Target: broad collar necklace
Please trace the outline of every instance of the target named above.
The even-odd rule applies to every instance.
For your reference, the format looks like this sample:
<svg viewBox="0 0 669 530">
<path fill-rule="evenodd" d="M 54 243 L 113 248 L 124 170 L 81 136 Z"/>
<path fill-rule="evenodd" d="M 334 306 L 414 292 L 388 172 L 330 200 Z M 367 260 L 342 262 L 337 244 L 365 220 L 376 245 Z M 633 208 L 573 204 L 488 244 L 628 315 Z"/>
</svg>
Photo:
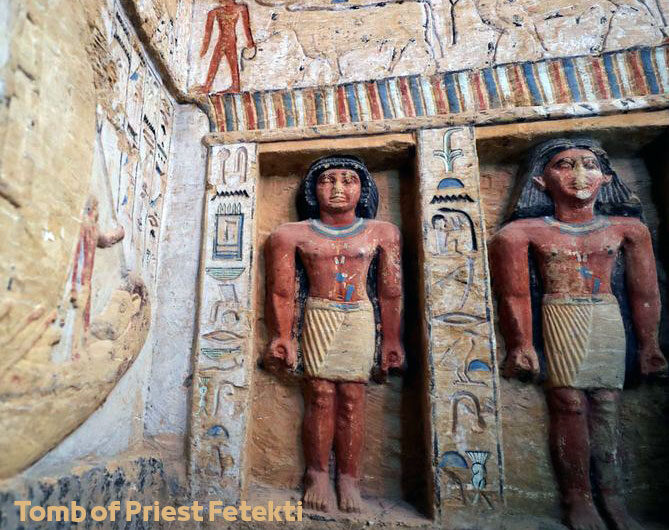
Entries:
<svg viewBox="0 0 669 530">
<path fill-rule="evenodd" d="M 367 220 L 363 218 L 357 218 L 352 224 L 344 226 L 338 227 L 326 225 L 318 219 L 310 219 L 310 225 L 313 230 L 323 236 L 334 239 L 351 237 L 357 234 L 363 230 Z"/>
<path fill-rule="evenodd" d="M 569 234 L 586 234 L 610 226 L 610 222 L 606 216 L 596 216 L 591 220 L 585 223 L 567 223 L 559 220 L 552 216 L 545 216 L 543 219 L 545 223 L 559 228 L 561 232 Z"/>
</svg>

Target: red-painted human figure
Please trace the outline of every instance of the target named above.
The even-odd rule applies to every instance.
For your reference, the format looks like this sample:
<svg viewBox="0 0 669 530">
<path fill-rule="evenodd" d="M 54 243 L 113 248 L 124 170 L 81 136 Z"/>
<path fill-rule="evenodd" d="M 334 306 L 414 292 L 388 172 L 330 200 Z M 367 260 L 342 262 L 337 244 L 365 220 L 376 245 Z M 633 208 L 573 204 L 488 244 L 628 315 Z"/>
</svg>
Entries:
<svg viewBox="0 0 669 530">
<path fill-rule="evenodd" d="M 270 335 L 270 343 L 264 359 L 265 365 L 274 370 L 293 370 L 297 362 L 297 346 L 294 332 L 295 314 L 296 259 L 301 260 L 308 278 L 308 289 L 301 340 L 304 364 L 304 388 L 305 410 L 302 439 L 306 464 L 304 501 L 307 508 L 325 511 L 330 509 L 331 488 L 329 476 L 329 459 L 333 444 L 337 463 L 337 489 L 340 510 L 354 512 L 361 510 L 359 483 L 363 444 L 365 388 L 375 361 L 376 322 L 373 308 L 366 291 L 371 261 L 378 255 L 377 286 L 382 340 L 380 350 L 381 372 L 401 367 L 405 359 L 401 342 L 402 292 L 399 230 L 392 224 L 373 220 L 377 210 L 378 197 L 374 181 L 363 163 L 353 156 L 323 157 L 312 165 L 301 186 L 301 222 L 283 224 L 271 234 L 266 247 L 267 279 L 266 317 Z"/>
<path fill-rule="evenodd" d="M 94 197 L 89 197 L 85 209 L 85 216 L 81 224 L 80 235 L 75 252 L 71 282 L 70 300 L 75 307 L 80 303 L 79 299 L 82 295 L 84 299 L 83 320 L 83 331 L 87 332 L 90 322 L 91 290 L 91 284 L 96 248 L 108 248 L 123 239 L 125 233 L 122 226 L 107 233 L 100 233 L 98 227 L 98 200 Z"/>
<path fill-rule="evenodd" d="M 248 7 L 244 4 L 239 4 L 232 0 L 218 0 L 220 6 L 213 9 L 208 13 L 203 41 L 199 57 L 204 58 L 209 49 L 215 22 L 218 29 L 218 39 L 214 45 L 205 83 L 194 88 L 196 92 L 205 94 L 210 93 L 219 68 L 222 57 L 225 56 L 230 69 L 231 77 L 231 84 L 225 92 L 240 92 L 240 78 L 237 45 L 237 23 L 241 17 L 242 25 L 246 40 L 246 49 L 255 49 L 256 46 L 253 37 L 250 24 Z"/>
<path fill-rule="evenodd" d="M 540 365 L 534 345 L 528 253 L 534 256 L 543 287 L 541 306 L 543 345 L 547 366 L 546 396 L 550 414 L 550 449 L 561 493 L 566 523 L 574 530 L 607 530 L 602 516 L 616 529 L 636 529 L 641 527 L 628 515 L 621 489 L 618 444 L 618 419 L 619 399 L 625 376 L 626 337 L 621 312 L 613 293 L 612 276 L 617 257 L 622 252 L 627 272 L 625 289 L 638 342 L 640 371 L 643 376 L 666 374 L 667 364 L 658 344 L 660 304 L 655 263 L 649 230 L 639 218 L 640 203 L 611 168 L 606 153 L 592 140 L 557 139 L 540 144 L 535 150 L 515 214 L 516 220 L 507 224 L 491 239 L 490 256 L 495 289 L 499 298 L 500 325 L 506 344 L 505 376 L 532 379 L 539 377 Z M 601 497 L 601 516 L 594 503 L 590 478 L 591 461 Z"/>
</svg>

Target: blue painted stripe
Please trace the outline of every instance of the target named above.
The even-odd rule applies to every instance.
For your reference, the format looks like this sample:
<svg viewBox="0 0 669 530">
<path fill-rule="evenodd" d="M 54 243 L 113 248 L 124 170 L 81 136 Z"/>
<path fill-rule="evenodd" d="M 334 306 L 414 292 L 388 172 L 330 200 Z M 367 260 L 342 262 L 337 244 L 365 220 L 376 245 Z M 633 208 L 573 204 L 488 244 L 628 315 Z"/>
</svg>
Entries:
<svg viewBox="0 0 669 530">
<path fill-rule="evenodd" d="M 418 83 L 418 76 L 413 76 L 409 78 L 409 83 L 410 91 L 414 106 L 416 116 L 423 116 L 425 113 L 420 91 Z"/>
<path fill-rule="evenodd" d="M 487 68 L 482 71 L 487 91 L 489 95 L 490 105 L 493 109 L 502 105 L 501 104 L 494 77 L 493 72 L 491 68 Z"/>
<path fill-rule="evenodd" d="M 646 48 L 647 49 L 642 49 L 640 53 L 644 72 L 651 94 L 659 94 L 660 90 L 657 77 L 653 68 L 652 58 L 650 49 Z"/>
<path fill-rule="evenodd" d="M 614 65 L 612 59 L 612 54 L 604 54 L 603 59 L 608 80 L 612 96 L 616 99 L 622 98 L 620 87 L 616 78 Z"/>
<path fill-rule="evenodd" d="M 284 92 L 282 97 L 284 105 L 284 110 L 286 122 L 286 127 L 295 127 L 295 117 L 293 108 L 293 104 L 290 92 Z"/>
<path fill-rule="evenodd" d="M 526 83 L 530 92 L 532 102 L 535 106 L 542 105 L 543 99 L 535 78 L 532 63 L 524 63 L 522 66 Z"/>
<path fill-rule="evenodd" d="M 231 94 L 225 94 L 223 99 L 224 101 L 226 131 L 231 131 L 236 130 L 233 119 L 234 113 L 233 107 L 234 103 Z"/>
<path fill-rule="evenodd" d="M 257 129 L 263 129 L 267 128 L 267 125 L 265 119 L 264 111 L 262 103 L 262 97 L 260 92 L 255 92 L 252 97 L 253 97 L 255 107 L 256 111 L 256 125 Z"/>
<path fill-rule="evenodd" d="M 389 96 L 387 86 L 387 80 L 381 80 L 377 82 L 377 88 L 384 116 L 384 118 L 389 119 L 395 118 L 394 117 L 389 101 Z"/>
<path fill-rule="evenodd" d="M 325 104 L 323 96 L 320 90 L 315 90 L 315 103 L 316 115 L 317 123 L 320 125 L 325 123 Z"/>
<path fill-rule="evenodd" d="M 355 89 L 353 84 L 347 84 L 345 87 L 346 94 L 349 108 L 349 112 L 351 117 L 351 121 L 355 122 L 360 121 L 355 94 Z"/>
<path fill-rule="evenodd" d="M 455 113 L 460 112 L 460 105 L 457 94 L 454 78 L 452 74 L 446 74 L 444 77 L 444 82 L 446 87 L 447 97 L 449 105 L 449 109 L 451 113 Z"/>
<path fill-rule="evenodd" d="M 577 102 L 582 100 L 582 95 L 581 95 L 572 59 L 568 58 L 562 60 L 564 67 L 564 71 L 566 75 L 568 84 L 573 97 L 573 101 Z"/>
</svg>

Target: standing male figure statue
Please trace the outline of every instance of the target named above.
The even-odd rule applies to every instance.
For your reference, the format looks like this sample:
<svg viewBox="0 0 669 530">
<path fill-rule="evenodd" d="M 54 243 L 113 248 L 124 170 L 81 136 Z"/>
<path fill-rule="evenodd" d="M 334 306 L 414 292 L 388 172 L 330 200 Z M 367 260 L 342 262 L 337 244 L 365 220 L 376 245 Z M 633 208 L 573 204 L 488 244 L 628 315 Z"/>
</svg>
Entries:
<svg viewBox="0 0 669 530">
<path fill-rule="evenodd" d="M 405 355 L 401 341 L 402 305 L 401 246 L 399 230 L 393 224 L 374 220 L 378 204 L 378 193 L 372 177 L 362 161 L 354 156 L 327 156 L 313 162 L 301 185 L 298 198 L 298 210 L 303 221 L 283 224 L 271 234 L 266 247 L 267 280 L 266 317 L 271 341 L 264 357 L 265 365 L 273 370 L 293 370 L 297 367 L 296 306 L 296 259 L 300 259 L 308 280 L 308 290 L 300 339 L 303 353 L 305 414 L 303 423 L 302 440 L 306 465 L 304 503 L 306 508 L 329 511 L 332 491 L 329 474 L 329 457 L 334 443 L 337 468 L 336 483 L 340 510 L 357 513 L 361 508 L 359 485 L 364 428 L 365 388 L 375 361 L 377 323 L 373 306 L 367 293 L 369 267 L 377 256 L 376 286 L 380 319 L 380 363 L 382 372 L 402 367 Z"/>
<path fill-rule="evenodd" d="M 538 379 L 540 367 L 533 340 L 529 254 L 534 257 L 543 289 L 541 306 L 543 343 L 547 367 L 546 396 L 550 414 L 550 449 L 561 493 L 566 524 L 572 529 L 603 530 L 607 528 L 594 503 L 590 479 L 591 462 L 601 497 L 601 513 L 613 529 L 641 528 L 627 513 L 621 489 L 618 444 L 618 415 L 620 392 L 624 384 L 626 344 L 625 331 L 620 309 L 612 289 L 612 278 L 618 255 L 622 253 L 626 270 L 626 294 L 637 339 L 641 375 L 648 376 L 666 372 L 667 364 L 657 344 L 660 303 L 650 232 L 641 220 L 641 204 L 612 169 L 605 151 L 590 139 L 556 139 L 542 143 L 534 149 L 525 183 L 511 221 L 491 239 L 490 256 L 495 288 L 498 295 L 500 324 L 506 345 L 505 376 Z"/>
</svg>

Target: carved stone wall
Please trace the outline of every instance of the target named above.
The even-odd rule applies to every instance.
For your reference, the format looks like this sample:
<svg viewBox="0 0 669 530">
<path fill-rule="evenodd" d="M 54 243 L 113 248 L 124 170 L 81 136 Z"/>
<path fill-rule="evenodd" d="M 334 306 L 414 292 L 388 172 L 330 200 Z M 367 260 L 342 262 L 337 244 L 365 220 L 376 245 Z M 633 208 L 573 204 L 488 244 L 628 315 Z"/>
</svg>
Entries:
<svg viewBox="0 0 669 530">
<path fill-rule="evenodd" d="M 196 348 L 194 356 L 189 465 L 190 483 L 194 497 L 221 499 L 228 504 L 239 500 L 243 486 L 243 462 L 248 414 L 247 409 L 253 323 L 251 311 L 253 290 L 251 267 L 254 258 L 255 192 L 257 173 L 256 146 L 252 143 L 209 147 L 207 182 L 200 277 L 200 301 Z"/>
<path fill-rule="evenodd" d="M 260 143 L 286 158 L 303 155 L 288 142 L 318 138 L 320 152 L 335 149 L 333 137 L 351 138 L 348 145 L 382 143 L 372 135 L 403 132 L 416 159 L 418 206 L 401 219 L 420 213 L 421 236 L 412 241 L 421 271 L 406 279 L 423 313 L 412 321 L 417 335 L 424 329 L 424 392 L 429 414 L 415 421 L 430 443 L 429 467 L 418 471 L 429 485 L 420 497 L 432 505 L 433 521 L 394 501 L 408 498 L 393 479 L 406 452 L 396 423 L 385 440 L 381 418 L 398 417 L 403 392 L 397 379 L 385 390 L 371 391 L 371 454 L 366 461 L 369 493 L 394 499 L 380 508 L 380 521 L 410 525 L 497 528 L 514 513 L 557 517 L 557 496 L 546 444 L 547 412 L 540 389 L 497 379 L 502 346 L 497 344 L 486 259 L 486 227 L 492 233 L 504 215 L 520 155 L 535 140 L 559 133 L 589 132 L 613 146 L 614 164 L 642 197 L 649 222 L 660 254 L 665 242 L 667 164 L 660 157 L 669 127 L 668 0 L 442 0 L 420 1 L 332 0 L 103 0 L 9 0 L 0 11 L 0 386 L 0 511 L 19 496 L 48 504 L 89 492 L 91 501 L 143 491 L 147 500 L 217 499 L 229 504 L 250 497 L 251 481 L 274 470 L 253 468 L 249 451 L 262 452 L 263 436 L 286 436 L 252 414 L 253 386 L 267 400 L 278 390 L 251 368 L 260 350 L 257 270 L 262 228 L 257 219 Z M 626 391 L 622 419 L 627 494 L 639 511 L 665 517 L 658 495 L 667 481 L 652 473 L 666 464 L 665 391 L 645 388 Z M 297 385 L 279 396 L 281 424 L 298 431 L 301 402 Z M 297 448 L 277 474 L 297 501 L 301 464 Z M 212 19 L 209 47 L 204 49 L 207 16 L 225 6 L 236 14 Z M 393 184 L 381 189 L 382 200 L 408 191 Z M 666 291 L 666 256 L 657 263 L 661 284 Z M 351 524 L 338 516 L 318 523 L 335 527 Z M 99 219 L 92 219 L 90 195 L 97 199 Z M 0 525 L 12 529 L 16 520 L 2 515 Z M 232 87 L 233 68 L 239 67 L 240 86 Z M 592 126 L 583 116 L 608 116 Z M 530 134 L 517 122 L 536 121 Z M 97 466 L 80 474 L 82 459 Z M 275 447 L 298 446 L 297 436 Z M 134 462 L 138 454 L 162 459 Z M 214 74 L 211 86 L 204 88 L 208 71 Z M 665 309 L 662 340 L 668 337 Z M 216 47 L 222 60 L 211 63 Z"/>
<path fill-rule="evenodd" d="M 667 20 L 669 4 L 664 0 L 612 2 L 608 0 L 543 2 L 536 0 L 509 2 L 498 0 L 465 0 L 401 1 L 353 0 L 335 3 L 324 0 L 248 0 L 249 27 L 257 47 L 256 54 L 241 52 L 246 43 L 243 30 L 231 22 L 223 31 L 237 33 L 239 42 L 234 57 L 241 69 L 241 90 L 266 90 L 329 85 L 390 77 L 484 68 L 509 63 L 591 54 L 659 44 L 667 37 Z M 201 54 L 207 14 L 219 4 L 210 1 L 194 3 L 191 33 L 189 75 L 189 88 L 202 84 L 211 63 L 211 51 Z M 228 89 L 231 81 L 229 64 L 224 58 L 217 69 L 217 79 L 209 92 L 219 92 Z"/>
<path fill-rule="evenodd" d="M 433 444 L 432 466 L 435 483 L 435 500 L 439 517 L 445 518 L 456 509 L 495 510 L 504 504 L 504 466 L 501 443 L 501 426 L 499 412 L 499 382 L 486 247 L 485 227 L 480 200 L 479 170 L 473 128 L 458 128 L 422 130 L 418 135 L 418 154 L 423 230 L 426 315 L 428 334 L 429 383 Z"/>
<path fill-rule="evenodd" d="M 0 343 L 5 351 L 0 388 L 3 404 L 1 445 L 11 467 L 3 467 L 3 479 L 15 474 L 51 450 L 32 472 L 38 475 L 53 466 L 68 463 L 92 452 L 114 454 L 142 441 L 144 405 L 153 338 L 149 331 L 154 306 L 159 247 L 164 223 L 163 206 L 168 182 L 174 102 L 119 2 L 98 4 L 59 2 L 12 2 L 3 14 L 9 20 L 3 78 L 3 97 L 8 110 L 2 129 L 0 187 L 2 250 L 0 309 Z M 28 444 L 15 443 L 38 424 L 41 432 Z M 85 421 L 80 431 L 62 440 Z"/>
</svg>

